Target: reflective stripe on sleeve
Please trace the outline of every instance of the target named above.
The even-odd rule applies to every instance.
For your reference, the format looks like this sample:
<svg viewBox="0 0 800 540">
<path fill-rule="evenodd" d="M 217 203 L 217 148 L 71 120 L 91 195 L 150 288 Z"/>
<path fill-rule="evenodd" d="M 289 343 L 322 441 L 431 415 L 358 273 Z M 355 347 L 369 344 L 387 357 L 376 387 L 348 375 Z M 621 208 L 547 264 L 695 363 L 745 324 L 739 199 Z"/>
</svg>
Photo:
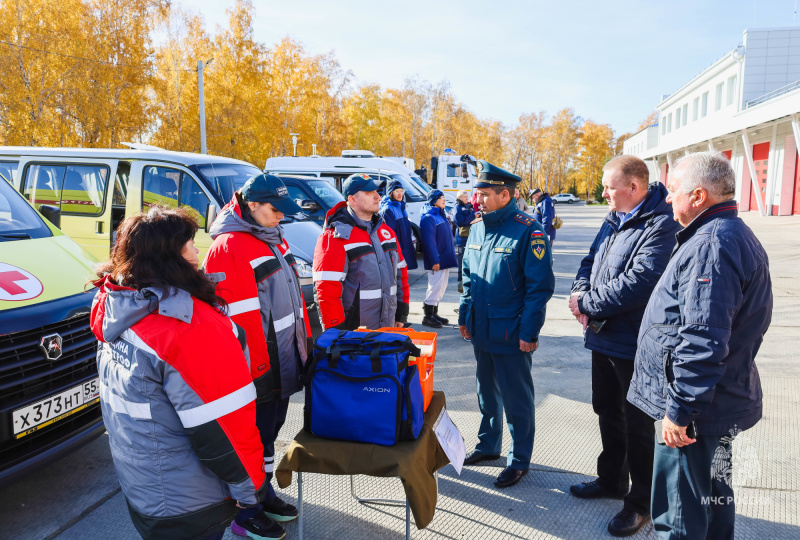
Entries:
<svg viewBox="0 0 800 540">
<path fill-rule="evenodd" d="M 104 402 L 108 404 L 115 413 L 128 415 L 132 418 L 141 419 L 152 419 L 150 405 L 150 403 L 146 403 L 134 402 L 126 400 L 113 393 L 107 386 L 100 382 L 100 394 Z"/>
<path fill-rule="evenodd" d="M 260 304 L 258 298 L 254 297 L 248 299 L 230 303 L 228 305 L 228 315 L 232 316 L 240 314 L 251 311 L 258 311 L 260 308 Z"/>
<path fill-rule="evenodd" d="M 371 247 L 371 244 L 366 242 L 354 242 L 356 243 L 345 244 L 343 248 L 347 251 L 360 247 Z"/>
<path fill-rule="evenodd" d="M 397 287 L 396 286 L 392 286 L 390 289 L 390 295 L 395 295 L 397 291 Z"/>
<path fill-rule="evenodd" d="M 344 272 L 326 271 L 314 271 L 313 274 L 313 281 L 342 281 L 346 278 L 346 274 Z"/>
<path fill-rule="evenodd" d="M 188 429 L 204 424 L 231 413 L 243 407 L 252 402 L 256 399 L 256 390 L 254 384 L 251 382 L 245 386 L 229 394 L 218 399 L 200 406 L 185 410 L 176 411 L 184 427 Z"/>
<path fill-rule="evenodd" d="M 398 262 L 397 267 L 399 269 L 405 268 L 407 267 L 407 263 L 405 260 Z"/>
<path fill-rule="evenodd" d="M 273 256 L 263 256 L 255 259 L 251 260 L 249 264 L 250 264 L 251 268 L 255 269 L 256 267 L 265 262 L 275 259 L 275 257 Z"/>
<path fill-rule="evenodd" d="M 374 290 L 361 290 L 359 294 L 361 299 L 380 299 L 382 295 L 382 289 L 376 289 Z"/>
<path fill-rule="evenodd" d="M 292 326 L 295 321 L 295 317 L 294 312 L 282 318 L 274 321 L 273 320 L 273 324 L 275 332 L 279 332 L 280 331 L 288 328 Z"/>
</svg>

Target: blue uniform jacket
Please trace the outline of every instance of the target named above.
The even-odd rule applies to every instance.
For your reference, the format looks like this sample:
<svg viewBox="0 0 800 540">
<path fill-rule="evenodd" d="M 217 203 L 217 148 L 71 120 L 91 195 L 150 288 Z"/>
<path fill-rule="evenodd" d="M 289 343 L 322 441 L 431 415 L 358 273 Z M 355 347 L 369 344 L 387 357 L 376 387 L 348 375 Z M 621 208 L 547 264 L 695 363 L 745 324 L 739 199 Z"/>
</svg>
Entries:
<svg viewBox="0 0 800 540">
<path fill-rule="evenodd" d="M 675 234 L 682 228 L 673 218 L 671 205 L 666 202 L 667 190 L 660 182 L 649 186 L 649 192 L 639 209 L 619 227 L 619 218 L 615 211 L 608 214 L 578 272 L 572 286 L 572 292 L 584 292 L 579 299 L 579 310 L 593 319 L 607 321 L 599 334 L 587 329 L 585 333 L 585 348 L 604 354 L 633 361 L 635 357 L 638 333 L 646 305 L 652 291 L 668 263 L 676 241 Z"/>
<path fill-rule="evenodd" d="M 554 240 L 556 235 L 556 230 L 553 226 L 553 221 L 555 217 L 555 212 L 554 203 L 549 194 L 545 193 L 541 197 L 537 204 L 535 206 L 533 216 L 542 226 L 550 241 Z"/>
<path fill-rule="evenodd" d="M 469 227 L 471 223 L 475 218 L 475 213 L 474 208 L 471 203 L 464 204 L 459 201 L 455 210 L 455 223 L 457 228 L 455 237 L 456 239 L 456 246 L 465 246 L 467 242 L 467 236 L 460 236 L 458 229 L 460 227 Z"/>
<path fill-rule="evenodd" d="M 540 225 L 531 217 L 519 211 L 513 199 L 505 208 L 484 215 L 482 220 L 471 227 L 463 262 L 463 290 L 459 313 L 459 325 L 466 325 L 476 349 L 502 354 L 520 353 L 519 341 L 533 342 L 538 340 L 540 330 L 545 321 L 546 305 L 553 293 L 555 282 L 549 243 Z"/>
<path fill-rule="evenodd" d="M 412 270 L 418 267 L 413 241 L 413 233 L 409 219 L 405 207 L 406 203 L 403 201 L 397 201 L 391 200 L 387 194 L 382 199 L 380 205 L 380 213 L 386 223 L 395 233 L 408 269 Z"/>
<path fill-rule="evenodd" d="M 762 392 L 759 374 L 754 360 L 771 321 L 773 301 L 767 254 L 754 234 L 737 215 L 737 202 L 725 201 L 708 209 L 677 235 L 677 244 L 669 263 L 653 292 L 645 312 L 639 335 L 634 374 L 628 395 L 629 401 L 656 420 L 666 416 L 677 425 L 684 426 L 695 420 L 700 435 L 725 435 L 732 429 L 746 430 L 756 424 L 762 414 Z"/>
<path fill-rule="evenodd" d="M 434 264 L 440 264 L 440 270 L 448 268 L 456 268 L 458 264 L 454 247 L 452 229 L 443 209 L 436 207 L 432 207 L 429 203 L 425 203 L 421 210 L 420 226 L 422 239 L 424 266 L 425 270 L 432 270 Z"/>
</svg>

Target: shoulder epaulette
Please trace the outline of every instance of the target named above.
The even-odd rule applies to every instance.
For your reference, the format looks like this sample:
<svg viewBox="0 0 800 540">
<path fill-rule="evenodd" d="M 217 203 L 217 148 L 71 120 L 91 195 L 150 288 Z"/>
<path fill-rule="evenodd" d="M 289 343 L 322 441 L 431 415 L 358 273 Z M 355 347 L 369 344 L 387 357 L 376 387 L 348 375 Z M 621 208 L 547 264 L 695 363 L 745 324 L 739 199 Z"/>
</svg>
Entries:
<svg viewBox="0 0 800 540">
<path fill-rule="evenodd" d="M 514 215 L 514 219 L 519 222 L 524 224 L 524 225 L 528 226 L 532 225 L 535 221 L 532 217 L 519 213 L 518 213 Z"/>
</svg>

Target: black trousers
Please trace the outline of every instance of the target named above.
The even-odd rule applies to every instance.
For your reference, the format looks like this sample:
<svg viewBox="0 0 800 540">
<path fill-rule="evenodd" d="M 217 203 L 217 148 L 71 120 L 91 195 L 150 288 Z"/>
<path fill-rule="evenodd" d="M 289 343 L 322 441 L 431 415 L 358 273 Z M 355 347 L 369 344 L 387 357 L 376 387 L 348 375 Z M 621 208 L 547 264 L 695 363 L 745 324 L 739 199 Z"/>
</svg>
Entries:
<svg viewBox="0 0 800 540">
<path fill-rule="evenodd" d="M 271 480 L 273 476 L 274 462 L 274 446 L 280 430 L 285 422 L 288 410 L 289 398 L 285 398 L 264 402 L 258 402 L 256 405 L 256 424 L 259 430 L 264 451 L 264 460 L 265 464 L 266 480 L 268 484 L 268 490 L 262 502 L 269 503 L 273 501 L 277 496 L 271 484 Z"/>
<path fill-rule="evenodd" d="M 624 500 L 624 506 L 641 514 L 649 514 L 653 471 L 654 441 L 654 420 L 626 400 L 633 373 L 634 361 L 612 357 L 592 351 L 592 406 L 598 416 L 602 443 L 602 450 L 597 461 L 599 484 L 606 489 L 618 492 L 627 490 L 630 476 L 631 488 Z"/>
</svg>

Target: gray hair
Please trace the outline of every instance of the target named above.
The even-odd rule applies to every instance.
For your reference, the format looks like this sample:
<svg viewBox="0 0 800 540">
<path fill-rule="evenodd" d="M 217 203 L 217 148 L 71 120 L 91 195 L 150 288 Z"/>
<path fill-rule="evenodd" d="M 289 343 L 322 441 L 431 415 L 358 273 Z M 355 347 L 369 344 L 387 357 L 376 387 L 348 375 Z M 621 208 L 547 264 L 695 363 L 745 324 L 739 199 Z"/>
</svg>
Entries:
<svg viewBox="0 0 800 540">
<path fill-rule="evenodd" d="M 680 167 L 681 188 L 684 194 L 700 187 L 704 188 L 712 197 L 725 200 L 733 198 L 735 194 L 735 174 L 728 158 L 721 151 L 706 151 L 689 154 L 679 159 L 675 166 L 675 174 L 677 174 Z"/>
</svg>

